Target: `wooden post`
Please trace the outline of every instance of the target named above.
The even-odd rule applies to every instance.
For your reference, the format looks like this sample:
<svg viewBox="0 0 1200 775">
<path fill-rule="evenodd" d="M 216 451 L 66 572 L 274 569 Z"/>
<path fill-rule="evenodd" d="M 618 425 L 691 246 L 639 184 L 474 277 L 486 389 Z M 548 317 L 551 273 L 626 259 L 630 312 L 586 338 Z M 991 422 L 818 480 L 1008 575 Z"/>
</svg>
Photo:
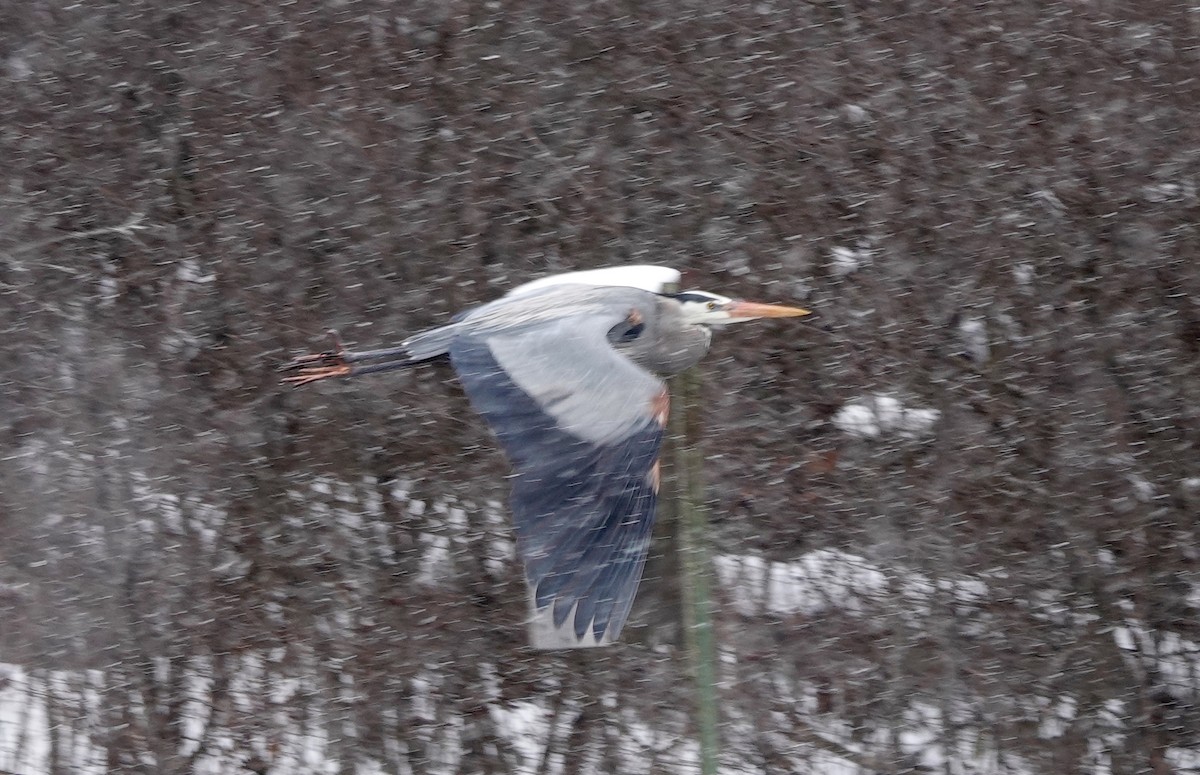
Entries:
<svg viewBox="0 0 1200 775">
<path fill-rule="evenodd" d="M 673 396 L 670 427 L 673 444 L 675 484 L 673 495 L 679 532 L 684 643 L 693 680 L 696 707 L 695 718 L 699 736 L 701 775 L 716 775 L 719 749 L 716 680 L 716 653 L 711 604 L 711 558 L 708 517 L 705 503 L 702 470 L 700 399 L 701 388 L 698 370 L 693 368 L 672 379 Z"/>
</svg>

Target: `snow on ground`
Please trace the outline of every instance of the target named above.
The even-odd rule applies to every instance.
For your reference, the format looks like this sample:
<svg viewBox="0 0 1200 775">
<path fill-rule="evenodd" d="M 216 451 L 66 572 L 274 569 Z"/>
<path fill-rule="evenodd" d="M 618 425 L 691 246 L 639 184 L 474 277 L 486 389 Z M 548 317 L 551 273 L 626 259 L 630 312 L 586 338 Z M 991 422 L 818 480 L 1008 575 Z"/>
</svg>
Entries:
<svg viewBox="0 0 1200 775">
<path fill-rule="evenodd" d="M 747 615 L 800 613 L 810 615 L 833 609 L 853 614 L 864 614 L 864 603 L 892 594 L 926 611 L 935 592 L 941 591 L 957 602 L 967 604 L 981 601 L 987 593 L 986 583 L 976 578 L 944 579 L 934 580 L 914 571 L 889 569 L 858 555 L 831 549 L 822 549 L 810 552 L 791 562 L 769 562 L 756 555 L 723 555 L 715 557 L 714 564 L 718 581 L 740 613 Z"/>
<path fill-rule="evenodd" d="M 716 579 L 731 605 L 742 615 L 812 615 L 832 611 L 848 616 L 869 616 L 878 603 L 901 600 L 903 609 L 919 616 L 937 602 L 976 609 L 988 600 L 987 577 L 934 578 L 914 570 L 875 562 L 863 555 L 822 548 L 789 561 L 771 561 L 756 555 L 718 555 L 714 561 Z M 207 730 L 212 664 L 203 659 L 192 660 L 182 756 L 196 755 L 193 772 L 221 774 L 243 767 L 251 754 L 268 757 L 275 771 L 312 775 L 347 771 L 336 758 L 358 731 L 329 721 L 330 710 L 315 698 L 299 720 L 288 711 L 303 688 L 300 672 L 284 678 L 270 669 L 278 654 L 243 654 L 230 690 L 239 713 L 268 720 L 271 738 L 235 736 L 226 730 Z M 0 662 L 0 772 L 35 775 L 51 772 L 51 733 L 72 774 L 104 773 L 105 753 L 88 731 L 100 727 L 105 675 L 31 670 Z M 1021 773 L 1029 770 L 1008 755 L 1001 762 L 967 707 L 953 718 L 943 719 L 944 710 L 914 698 L 902 719 L 877 735 L 900 733 L 890 744 L 924 766 L 941 771 L 951 766 L 975 773 Z M 547 746 L 564 741 L 581 709 L 567 700 L 557 710 L 542 702 L 502 702 L 497 688 L 489 704 L 489 713 L 515 756 L 514 772 L 559 772 L 564 764 L 553 755 L 541 769 Z M 863 775 L 859 750 L 875 733 L 807 714 L 803 688 L 793 700 L 811 728 L 812 745 L 783 740 L 798 768 L 821 775 Z M 1156 670 L 1171 692 L 1196 691 L 1200 646 L 1175 635 L 1158 638 L 1134 619 L 1112 634 L 1128 657 Z M 467 522 L 468 505 L 410 500 L 402 483 L 392 495 L 406 502 L 411 514 L 439 514 L 435 528 L 422 539 L 421 582 L 433 585 L 448 572 Z M 890 431 L 924 433 L 937 419 L 937 411 L 906 409 L 895 399 L 877 395 L 864 403 L 848 404 L 839 415 L 845 431 L 867 437 Z M 625 752 L 631 771 L 644 771 L 646 750 L 657 751 L 681 773 L 694 768 L 698 752 L 692 739 L 649 727 L 630 717 Z M 372 531 L 382 511 L 378 500 L 366 504 L 337 482 L 317 480 L 312 488 L 325 496 L 313 515 L 346 531 Z M 454 772 L 460 763 L 462 718 L 436 729 L 413 731 L 431 760 L 429 773 Z M 166 525 L 199 518 L 207 529 L 219 529 L 220 517 L 198 505 L 155 499 Z M 443 679 L 442 666 L 431 665 L 409 682 L 418 710 L 425 697 L 431 719 Z M 1076 711 L 1073 698 L 1047 698 L 1041 733 L 1052 740 Z M 1173 749 L 1167 757 L 1181 771 L 1200 769 L 1200 754 Z M 513 562 L 511 541 L 498 537 L 488 564 Z M 730 737 L 753 738 L 751 720 L 729 718 L 725 723 Z M 759 772 L 749 762 L 725 761 L 721 771 L 727 775 Z M 357 760 L 350 771 L 358 775 L 384 773 L 383 764 Z M 340 703 L 356 703 L 356 687 L 343 685 Z M 502 519 L 500 503 L 487 504 L 488 519 Z M 1102 752 L 1097 753 L 1095 775 L 1108 775 Z M 154 499 L 149 482 L 138 490 L 138 497 Z M 1125 708 L 1110 709 L 1118 726 Z M 957 730 L 949 741 L 941 733 L 946 728 Z M 877 749 L 887 748 L 889 740 L 879 739 Z M 375 493 L 373 481 L 362 489 Z"/>
<path fill-rule="evenodd" d="M 831 419 L 837 428 L 844 433 L 862 438 L 874 438 L 893 433 L 910 438 L 918 438 L 929 434 L 941 413 L 933 409 L 910 408 L 893 396 L 885 394 L 875 394 L 846 402 Z"/>
<path fill-rule="evenodd" d="M 861 612 L 861 597 L 887 594 L 894 588 L 916 600 L 928 597 L 937 585 L 917 575 L 892 578 L 883 569 L 860 556 L 829 550 L 809 553 L 793 563 L 767 562 L 758 557 L 726 555 L 716 558 L 716 571 L 723 587 L 731 590 L 735 605 L 748 612 L 816 611 L 835 606 L 850 613 Z M 86 727 L 99 722 L 98 691 L 89 699 L 71 695 L 70 686 L 79 684 L 79 677 L 60 673 L 37 679 L 18 666 L 0 666 L 0 771 L 31 775 L 50 772 L 49 749 L 50 727 L 46 698 L 53 693 L 64 706 L 80 704 L 92 710 L 94 718 L 57 735 L 69 745 L 73 773 L 103 772 L 103 751 L 87 736 Z M 241 766 L 249 753 L 268 751 L 276 769 L 300 775 L 338 772 L 340 766 L 330 751 L 329 731 L 314 719 L 303 725 L 280 714 L 275 725 L 280 731 L 271 741 L 236 740 L 217 730 L 195 762 L 195 772 L 218 773 Z M 567 703 L 556 711 L 538 702 L 500 702 L 498 696 L 488 710 L 523 764 L 522 772 L 535 773 L 549 743 L 564 740 L 581 709 Z M 231 692 L 240 713 L 272 715 L 291 701 L 301 685 L 297 678 L 272 678 L 266 667 L 275 657 L 269 654 L 245 654 Z M 676 763 L 681 773 L 694 767 L 698 754 L 694 741 L 628 719 L 628 752 L 630 771 L 639 771 L 647 750 L 664 752 L 664 759 Z M 190 713 L 182 756 L 193 754 L 203 736 L 208 712 L 204 700 L 212 681 L 206 660 L 195 660 L 193 678 L 189 681 Z M 825 750 L 802 750 L 807 769 L 827 775 L 857 775 L 858 766 Z M 442 729 L 438 739 L 424 742 L 443 772 L 453 772 L 460 757 L 455 729 Z M 436 665 L 413 679 L 411 689 L 416 696 L 433 698 L 441 689 Z M 923 730 L 918 718 L 905 739 L 905 748 L 935 750 L 926 744 L 936 734 L 933 728 Z M 448 535 L 427 543 L 428 561 L 422 568 L 433 575 L 434 566 L 446 561 Z M 850 747 L 850 730 L 830 726 L 821 733 L 839 745 Z M 728 762 L 722 771 L 732 775 L 756 772 L 748 763 Z M 372 775 L 382 769 L 358 762 L 356 775 Z M 983 594 L 979 586 L 961 585 L 967 596 Z M 563 764 L 552 755 L 547 772 L 557 772 Z M 461 516 L 449 507 L 443 512 L 452 524 Z M 355 729 L 341 729 L 342 736 L 353 740 Z M 92 679 L 97 690 L 104 682 L 98 672 Z M 322 709 L 314 706 L 311 717 L 319 719 Z M 353 701 L 352 687 L 347 687 L 347 701 Z M 427 711 L 433 716 L 432 698 Z"/>
<path fill-rule="evenodd" d="M 0 772 L 45 772 L 49 751 L 48 723 L 43 704 L 36 700 L 42 692 L 25 670 L 17 666 L 0 663 Z"/>
<path fill-rule="evenodd" d="M 65 672 L 27 671 L 19 666 L 0 663 L 0 772 L 22 775 L 40 775 L 51 771 L 51 726 L 59 726 L 58 744 L 63 747 L 59 756 L 72 762 L 71 772 L 76 775 L 105 772 L 103 751 L 92 742 L 86 730 L 89 719 L 75 717 L 63 709 L 83 709 L 93 719 L 100 715 L 99 691 L 104 677 L 96 670 L 79 676 Z"/>
</svg>

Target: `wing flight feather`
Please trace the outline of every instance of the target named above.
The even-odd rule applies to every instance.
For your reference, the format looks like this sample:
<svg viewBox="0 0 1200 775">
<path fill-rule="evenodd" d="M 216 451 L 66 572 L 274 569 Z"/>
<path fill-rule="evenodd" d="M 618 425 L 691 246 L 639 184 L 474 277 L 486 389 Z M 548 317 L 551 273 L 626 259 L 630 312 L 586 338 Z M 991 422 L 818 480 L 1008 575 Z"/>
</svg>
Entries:
<svg viewBox="0 0 1200 775">
<path fill-rule="evenodd" d="M 663 435 L 665 387 L 660 380 L 611 348 L 608 331 L 628 316 L 630 305 L 619 303 L 571 305 L 560 316 L 545 315 L 524 326 L 471 327 L 468 317 L 450 348 L 451 360 L 472 403 L 492 427 L 516 472 L 511 501 L 518 549 L 525 568 L 534 619 L 544 619 L 531 628 L 535 646 L 554 647 L 609 643 L 619 635 L 632 605 L 648 549 L 657 496 L 656 465 Z M 633 295 L 641 292 L 623 289 L 620 298 L 646 302 Z"/>
</svg>

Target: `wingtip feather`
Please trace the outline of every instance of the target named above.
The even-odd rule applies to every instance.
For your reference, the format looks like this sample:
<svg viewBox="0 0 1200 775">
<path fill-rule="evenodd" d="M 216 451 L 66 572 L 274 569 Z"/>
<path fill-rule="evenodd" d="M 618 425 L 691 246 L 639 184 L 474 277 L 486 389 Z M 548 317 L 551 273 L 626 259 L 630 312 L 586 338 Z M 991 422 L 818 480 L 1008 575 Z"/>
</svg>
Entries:
<svg viewBox="0 0 1200 775">
<path fill-rule="evenodd" d="M 527 627 L 530 645 L 537 650 L 554 650 L 592 648 L 613 645 L 619 632 L 614 633 L 614 628 L 610 626 L 598 639 L 590 622 L 583 635 L 579 636 L 576 631 L 575 618 L 579 603 L 574 604 L 562 622 L 556 625 L 555 605 L 551 604 L 539 608 L 531 591 L 528 598 L 529 612 Z"/>
</svg>

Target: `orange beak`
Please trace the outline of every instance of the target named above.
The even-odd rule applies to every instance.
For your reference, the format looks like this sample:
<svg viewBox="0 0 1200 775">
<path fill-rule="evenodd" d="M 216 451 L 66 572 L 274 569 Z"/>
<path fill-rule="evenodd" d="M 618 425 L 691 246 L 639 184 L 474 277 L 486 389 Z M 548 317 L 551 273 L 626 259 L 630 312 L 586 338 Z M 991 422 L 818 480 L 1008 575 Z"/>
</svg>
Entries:
<svg viewBox="0 0 1200 775">
<path fill-rule="evenodd" d="M 800 308 L 769 304 L 751 302 L 739 300 L 734 300 L 725 307 L 726 312 L 735 320 L 747 320 L 765 318 L 777 318 L 796 317 L 810 315 L 810 311 Z"/>
</svg>

